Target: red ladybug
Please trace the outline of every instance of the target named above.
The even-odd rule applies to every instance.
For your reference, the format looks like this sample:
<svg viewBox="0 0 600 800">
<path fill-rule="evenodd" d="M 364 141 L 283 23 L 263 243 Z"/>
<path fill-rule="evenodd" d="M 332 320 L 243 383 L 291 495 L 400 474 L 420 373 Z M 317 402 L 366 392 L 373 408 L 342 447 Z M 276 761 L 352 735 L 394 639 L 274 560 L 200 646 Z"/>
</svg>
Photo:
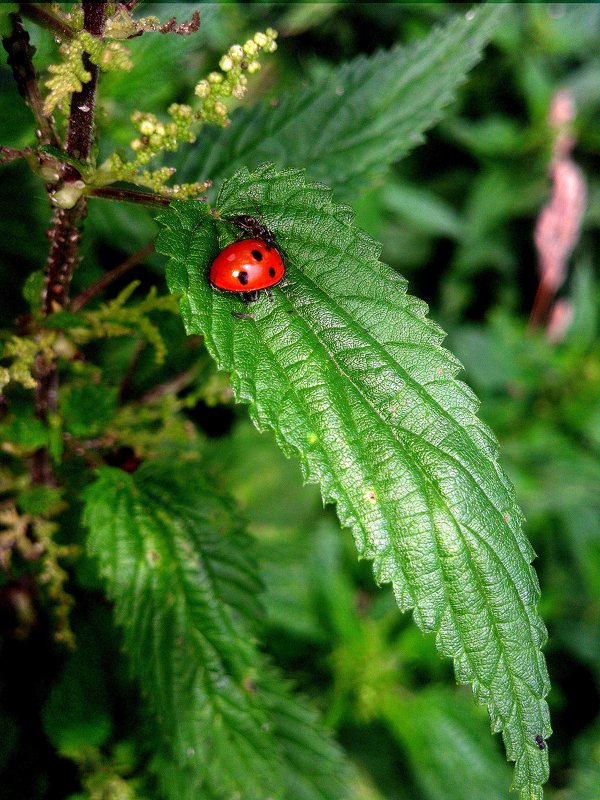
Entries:
<svg viewBox="0 0 600 800">
<path fill-rule="evenodd" d="M 268 289 L 278 284 L 285 275 L 285 267 L 281 252 L 276 244 L 272 233 L 250 216 L 245 215 L 234 218 L 233 223 L 245 232 L 253 234 L 253 238 L 239 240 L 224 248 L 212 263 L 209 275 L 210 284 L 221 290 L 241 293 L 245 301 L 252 302 L 257 300 L 260 290 L 265 290 L 270 297 Z"/>
</svg>

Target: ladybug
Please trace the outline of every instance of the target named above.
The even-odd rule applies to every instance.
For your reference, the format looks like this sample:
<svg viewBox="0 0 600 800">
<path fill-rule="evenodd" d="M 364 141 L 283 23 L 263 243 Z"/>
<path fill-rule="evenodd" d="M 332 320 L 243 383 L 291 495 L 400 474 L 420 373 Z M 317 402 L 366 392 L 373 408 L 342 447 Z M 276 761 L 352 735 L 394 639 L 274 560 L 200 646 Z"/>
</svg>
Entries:
<svg viewBox="0 0 600 800">
<path fill-rule="evenodd" d="M 257 301 L 260 290 L 265 290 L 270 298 L 269 289 L 281 281 L 285 273 L 285 268 L 282 253 L 276 243 L 273 234 L 250 215 L 240 215 L 231 221 L 244 232 L 251 234 L 252 238 L 238 240 L 224 248 L 215 259 L 210 268 L 209 279 L 212 286 L 221 290 L 240 293 L 246 302 Z"/>
</svg>

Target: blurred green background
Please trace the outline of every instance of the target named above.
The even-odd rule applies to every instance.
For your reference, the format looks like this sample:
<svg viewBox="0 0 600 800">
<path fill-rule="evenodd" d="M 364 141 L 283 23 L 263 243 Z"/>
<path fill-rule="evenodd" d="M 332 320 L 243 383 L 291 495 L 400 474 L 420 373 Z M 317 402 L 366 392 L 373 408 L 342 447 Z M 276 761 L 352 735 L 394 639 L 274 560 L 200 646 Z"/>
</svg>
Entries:
<svg viewBox="0 0 600 800">
<path fill-rule="evenodd" d="M 421 145 L 390 170 L 385 180 L 353 199 L 359 224 L 383 244 L 383 259 L 408 278 L 411 292 L 429 302 L 432 317 L 449 332 L 447 344 L 465 364 L 464 378 L 481 398 L 481 415 L 499 437 L 503 464 L 511 477 L 526 516 L 542 590 L 541 610 L 550 632 L 546 651 L 553 688 L 550 696 L 554 733 L 550 743 L 552 774 L 547 796 L 559 800 L 597 800 L 600 796 L 600 363 L 598 357 L 598 256 L 600 244 L 600 5 L 594 4 L 511 5 L 483 60 L 470 74 L 444 118 Z M 438 799 L 504 798 L 511 778 L 498 737 L 490 736 L 485 711 L 475 706 L 467 689 L 454 687 L 451 664 L 439 660 L 434 647 L 396 607 L 389 589 L 375 587 L 369 565 L 357 564 L 350 535 L 339 531 L 332 510 L 322 510 L 315 487 L 302 487 L 299 467 L 283 459 L 272 439 L 253 430 L 244 411 L 220 402 L 222 385 L 207 362 L 202 374 L 209 388 L 188 415 L 204 436 L 206 460 L 219 481 L 236 495 L 258 540 L 269 614 L 265 629 L 266 647 L 306 694 L 313 698 L 357 766 L 356 798 Z M 248 105 L 295 90 L 350 58 L 421 37 L 437 22 L 469 7 L 452 4 L 317 4 L 226 3 L 202 6 L 202 30 L 191 38 L 146 36 L 130 42 L 136 69 L 131 73 L 102 76 L 99 100 L 101 154 L 134 138 L 127 117 L 135 107 L 159 114 L 172 100 L 186 101 L 194 85 L 229 46 L 270 25 L 280 32 L 280 47 L 252 84 Z M 93 691 L 74 699 L 68 689 L 73 661 L 51 645 L 42 617 L 29 639 L 20 641 L 6 621 L 2 649 L 0 770 L 5 769 L 3 798 L 67 798 L 76 782 L 74 765 L 52 754 L 53 726 L 67 707 L 79 721 L 84 716 L 111 763 L 136 761 L 129 751 L 135 704 L 105 608 L 92 606 L 86 594 L 75 618 L 76 636 L 108 643 L 94 663 L 85 664 Z M 568 88 L 576 104 L 574 159 L 585 173 L 589 194 L 581 236 L 559 295 L 572 305 L 572 324 L 553 342 L 544 328 L 527 328 L 538 279 L 534 223 L 550 192 L 548 173 L 554 136 L 547 119 L 551 100 L 558 88 Z M 28 308 L 21 292 L 27 275 L 45 263 L 49 211 L 44 189 L 21 163 L 4 167 L 0 187 L 0 312 L 6 325 Z M 75 278 L 73 294 L 150 240 L 156 229 L 150 211 L 91 200 L 83 262 Z M 171 342 L 167 365 L 158 370 L 144 352 L 131 391 L 138 394 L 204 355 L 187 343 L 177 324 L 167 316 L 160 324 Z M 32 144 L 32 124 L 4 63 L 0 72 L 1 143 L 16 147 Z M 132 342 L 114 339 L 96 355 L 118 377 L 131 355 Z M 163 258 L 155 256 L 128 276 L 163 289 Z M 55 60 L 55 42 L 30 25 L 38 67 Z M 196 4 L 144 4 L 144 12 L 184 18 Z M 97 686 L 115 692 L 121 707 L 109 717 Z M 193 174 L 193 153 L 185 158 L 187 178 L 200 180 L 213 176 Z M 39 657 L 48 665 L 45 677 L 30 666 Z M 50 680 L 62 675 L 58 688 L 49 692 Z M 26 775 L 28 794 L 16 788 Z"/>
</svg>

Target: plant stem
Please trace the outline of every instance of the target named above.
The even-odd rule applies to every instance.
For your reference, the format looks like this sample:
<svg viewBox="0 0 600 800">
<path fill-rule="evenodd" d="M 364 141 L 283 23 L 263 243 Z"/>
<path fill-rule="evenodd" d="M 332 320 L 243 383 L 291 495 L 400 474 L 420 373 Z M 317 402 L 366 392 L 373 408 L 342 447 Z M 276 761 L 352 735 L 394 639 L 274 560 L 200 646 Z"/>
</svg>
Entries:
<svg viewBox="0 0 600 800">
<path fill-rule="evenodd" d="M 19 3 L 19 11 L 21 15 L 35 23 L 47 29 L 56 35 L 63 39 L 72 39 L 76 32 L 68 23 L 65 19 L 55 13 L 49 8 L 49 4 L 31 3 Z"/>
<path fill-rule="evenodd" d="M 171 199 L 164 196 L 149 192 L 118 188 L 106 187 L 90 188 L 86 192 L 87 196 L 107 199 L 120 202 L 130 202 L 155 207 L 165 207 L 170 204 Z"/>
<path fill-rule="evenodd" d="M 8 163 L 31 154 L 34 152 L 31 148 L 27 147 L 22 150 L 18 150 L 7 146 L 0 146 L 0 164 Z"/>
<path fill-rule="evenodd" d="M 86 200 L 82 197 L 72 209 L 55 209 L 49 236 L 52 242 L 47 264 L 43 298 L 43 311 L 46 315 L 66 306 L 71 278 L 78 261 L 80 228 L 86 213 Z M 92 147 L 96 88 L 99 71 L 98 67 L 92 64 L 87 53 L 83 53 L 83 62 L 91 77 L 89 81 L 83 85 L 81 91 L 74 93 L 71 100 L 66 149 L 67 154 L 76 159 L 84 161 L 88 159 Z M 84 27 L 92 35 L 101 36 L 104 29 L 104 17 L 106 9 L 106 2 L 83 3 Z M 66 164 L 63 169 L 63 178 L 65 182 L 78 179 L 80 175 L 73 166 Z"/>
<path fill-rule="evenodd" d="M 8 62 L 12 69 L 13 75 L 18 91 L 32 111 L 36 124 L 36 136 L 40 144 L 51 144 L 57 147 L 61 145 L 53 125 L 53 119 L 45 115 L 43 111 L 43 102 L 37 80 L 37 75 L 32 61 L 35 49 L 30 43 L 29 35 L 23 26 L 21 19 L 18 14 L 13 13 L 9 15 L 12 27 L 11 34 L 3 39 L 3 45 L 8 54 Z"/>
<path fill-rule="evenodd" d="M 146 341 L 138 341 L 136 344 L 129 361 L 124 375 L 122 379 L 119 391 L 119 400 L 122 404 L 127 399 L 130 394 L 133 383 L 133 378 L 141 355 L 146 346 Z"/>
<path fill-rule="evenodd" d="M 198 367 L 193 367 L 182 371 L 165 382 L 154 387 L 141 397 L 139 401 L 140 406 L 155 402 L 165 396 L 171 394 L 176 394 L 188 385 L 193 382 L 198 372 Z"/>
<path fill-rule="evenodd" d="M 86 200 L 82 197 L 72 209 L 55 209 L 49 233 L 51 244 L 46 266 L 43 293 L 42 312 L 46 315 L 66 307 L 72 274 L 79 261 L 80 228 L 86 213 Z M 84 161 L 89 158 L 93 142 L 94 111 L 98 68 L 91 64 L 88 56 L 84 53 L 83 61 L 92 78 L 72 97 L 68 124 L 66 152 L 70 156 Z M 49 362 L 40 356 L 36 362 L 36 373 L 37 385 L 35 401 L 36 416 L 46 423 L 51 413 L 57 408 L 58 381 L 56 360 Z M 84 15 L 84 29 L 95 36 L 102 36 L 107 2 L 82 3 Z M 45 447 L 34 454 L 32 469 L 32 481 L 51 484 L 55 481 L 48 451 Z M 66 182 L 77 179 L 79 175 L 74 167 L 67 165 L 63 168 L 62 178 Z"/>
<path fill-rule="evenodd" d="M 93 141 L 94 108 L 99 67 L 91 62 L 88 54 L 84 53 L 82 59 L 84 67 L 91 75 L 90 81 L 83 84 L 81 91 L 72 95 L 69 120 L 66 151 L 72 157 L 83 161 L 88 159 Z M 103 36 L 106 6 L 106 2 L 83 2 L 84 18 L 84 29 L 93 35 L 99 37 Z"/>
<path fill-rule="evenodd" d="M 70 310 L 74 312 L 78 311 L 94 297 L 106 289 L 112 283 L 132 268 L 138 265 L 149 255 L 154 252 L 154 243 L 150 242 L 142 248 L 135 252 L 121 264 L 103 275 L 100 279 L 85 289 L 76 297 L 72 301 L 70 305 Z"/>
</svg>

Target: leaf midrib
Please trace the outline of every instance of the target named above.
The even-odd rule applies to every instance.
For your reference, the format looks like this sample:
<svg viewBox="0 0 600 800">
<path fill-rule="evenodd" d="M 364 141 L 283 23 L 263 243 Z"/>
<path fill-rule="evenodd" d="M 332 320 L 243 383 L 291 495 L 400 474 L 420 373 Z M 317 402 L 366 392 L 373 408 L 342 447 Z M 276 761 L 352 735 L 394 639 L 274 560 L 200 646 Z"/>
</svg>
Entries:
<svg viewBox="0 0 600 800">
<path fill-rule="evenodd" d="M 178 558 L 174 558 L 179 589 L 178 594 L 184 605 L 184 612 L 189 628 L 193 635 L 191 641 L 197 637 L 204 642 L 217 658 L 223 674 L 229 674 L 219 648 L 199 627 L 190 609 L 189 590 L 189 582 Z M 199 681 L 210 698 L 213 714 L 218 713 L 218 701 L 224 698 L 219 692 L 214 690 L 213 682 L 204 664 L 203 653 L 200 661 L 202 668 L 200 675 L 198 669 L 194 670 L 194 683 Z M 231 715 L 228 719 L 227 727 L 235 732 L 237 736 L 248 744 L 253 753 L 265 763 L 269 764 L 264 752 L 260 750 L 254 740 L 248 741 L 247 731 L 239 728 L 235 723 L 235 715 Z M 213 570 L 200 551 L 194 550 L 196 557 L 202 561 L 204 570 L 214 595 L 221 600 L 219 608 L 228 607 L 226 602 L 217 591 Z M 238 641 L 239 635 L 227 613 L 218 613 L 219 622 L 227 628 L 231 638 Z M 159 532 L 163 527 L 162 511 L 155 512 L 142 509 L 142 514 L 149 516 Z M 180 526 L 167 518 L 167 523 L 175 537 L 187 536 Z M 259 726 L 260 722 L 255 715 L 257 711 L 250 702 L 246 708 L 246 712 L 254 725 Z M 161 536 L 164 552 L 170 553 L 168 537 Z M 148 491 L 147 485 L 139 487 L 142 495 L 152 498 L 152 493 Z M 241 692 L 238 678 L 232 673 L 230 678 Z M 150 580 L 152 579 L 151 567 L 143 565 Z M 275 758 L 281 768 L 282 762 L 278 752 Z M 160 663 L 161 659 L 155 656 L 154 663 Z M 149 502 L 149 508 L 154 510 L 154 504 Z M 248 767 L 252 768 L 252 763 L 248 762 Z M 168 685 L 172 687 L 173 683 L 171 680 Z M 199 646 L 202 653 L 202 648 L 198 643 L 195 648 Z M 176 704 L 171 706 L 174 710 Z M 240 665 L 236 665 L 236 670 Z"/>
<path fill-rule="evenodd" d="M 512 695 L 515 699 L 513 707 L 515 711 L 504 719 L 508 721 L 512 718 L 516 718 L 522 741 L 526 742 L 525 729 L 525 716 L 517 700 L 518 694 L 515 690 L 515 680 L 516 676 L 507 658 L 507 654 L 503 639 L 499 634 L 497 625 L 493 615 L 489 609 L 489 605 L 486 597 L 479 587 L 479 582 L 475 582 L 485 602 L 486 614 L 494 631 L 496 640 L 500 650 L 499 659 L 502 659 L 511 685 Z M 524 601 L 518 589 L 500 556 L 489 543 L 477 536 L 493 555 L 495 559 L 501 566 L 513 585 L 516 595 L 525 615 L 525 618 L 529 624 L 529 617 L 527 613 Z M 462 543 L 465 556 L 470 565 L 472 574 L 477 575 L 470 553 L 461 530 L 460 525 L 446 504 L 442 503 L 454 525 Z M 346 372 L 342 369 L 330 351 L 320 340 L 314 332 L 303 319 L 309 331 L 318 342 L 317 347 L 321 346 L 328 354 L 342 376 L 349 378 Z M 286 379 L 285 383 L 290 386 L 289 378 L 278 362 L 274 352 L 265 339 L 261 335 L 261 340 L 266 349 L 270 352 L 280 373 Z M 445 581 L 443 587 L 446 605 L 455 621 L 456 629 L 460 632 L 460 627 L 456 622 L 456 613 L 447 592 Z M 366 406 L 374 411 L 377 417 L 385 424 L 385 422 L 361 392 L 353 381 L 349 379 L 353 387 L 357 392 Z M 477 672 L 473 669 L 470 655 L 463 642 L 462 652 L 469 664 L 471 674 L 474 678 Z M 439 487 L 424 475 L 424 483 L 434 490 L 437 497 L 441 497 Z M 436 563 L 442 575 L 446 576 L 445 570 L 439 559 L 437 546 L 435 552 Z M 412 583 L 408 579 L 403 569 L 403 578 L 411 591 L 412 597 L 416 598 Z M 360 521 L 360 516 L 356 512 L 354 504 L 348 500 L 348 495 L 344 492 L 348 506 L 353 509 L 355 518 Z M 530 760 L 526 751 L 523 752 L 524 759 L 527 764 L 527 774 L 532 774 L 529 765 Z M 534 641 L 530 624 L 527 625 L 531 642 L 534 648 L 538 647 Z M 430 520 L 431 529 L 434 533 L 438 528 L 433 522 L 429 507 L 428 512 Z M 301 400 L 293 388 L 288 388 L 296 398 L 298 403 L 303 405 Z M 487 688 L 493 697 L 493 681 Z M 417 472 L 422 474 L 421 468 L 417 463 L 413 462 L 417 467 Z M 498 705 L 494 703 L 498 714 L 502 718 Z M 400 559 L 397 559 L 395 566 L 400 567 Z M 473 477 L 469 471 L 465 470 L 469 477 Z M 431 632 L 439 633 L 439 627 Z M 495 668 L 495 675 L 499 667 L 499 662 Z M 387 500 L 384 504 L 387 509 L 389 505 Z M 330 457 L 326 456 L 329 464 L 331 465 Z M 423 439 L 430 446 L 435 446 Z M 529 783 L 536 783 L 532 778 Z M 442 616 L 440 616 L 440 626 L 442 623 Z M 415 607 L 419 606 L 415 599 Z M 322 453 L 326 454 L 323 448 Z M 338 479 L 337 484 L 341 485 Z M 360 526 L 364 528 L 360 522 Z"/>
<path fill-rule="evenodd" d="M 433 406 L 452 428 L 455 433 L 458 426 L 456 421 L 426 390 L 423 386 L 413 379 L 390 354 L 383 350 L 367 330 L 356 325 L 348 313 L 337 304 L 332 296 L 327 294 L 303 272 L 302 279 L 310 283 L 314 291 L 321 295 L 324 301 L 322 306 L 333 305 L 337 314 L 343 319 L 356 336 L 358 328 L 375 352 L 383 355 L 386 361 L 396 367 L 403 378 L 421 398 L 424 404 Z M 317 331 L 313 329 L 307 321 L 299 315 L 304 323 L 306 330 L 329 355 L 341 376 L 347 380 L 360 395 L 365 403 L 375 414 L 386 427 L 391 427 L 388 420 L 384 419 L 379 410 L 370 403 L 354 380 L 352 375 L 346 372 L 335 358 L 332 352 L 319 337 Z M 448 453 L 427 440 L 408 430 L 402 429 L 434 449 L 450 460 L 468 475 L 476 489 L 484 496 L 497 515 L 501 525 L 506 524 L 502 513 L 482 487 L 478 484 L 470 470 L 452 454 Z M 405 308 L 401 310 L 422 325 L 427 323 L 421 318 L 417 317 Z M 443 353 L 443 347 L 433 344 L 427 346 L 439 353 Z M 482 456 L 476 447 L 476 456 L 479 461 Z M 429 479 L 423 475 L 424 482 L 429 483 Z M 302 284 L 299 280 L 297 285 L 301 288 Z M 291 299 L 287 298 L 289 302 L 293 305 Z M 281 291 L 285 291 L 284 285 Z"/>
<path fill-rule="evenodd" d="M 393 436 L 401 446 L 401 442 L 397 438 L 393 426 L 389 426 L 382 417 L 378 409 L 370 402 L 357 385 L 350 374 L 346 372 L 336 358 L 334 354 L 319 337 L 316 331 L 312 329 L 304 319 L 300 317 L 309 335 L 316 340 L 317 346 L 324 350 L 339 372 L 352 386 L 361 399 L 364 405 L 379 419 L 382 424 L 391 429 Z M 472 574 L 477 576 L 477 571 L 474 567 L 473 562 L 461 530 L 460 524 L 445 502 L 438 485 L 425 474 L 420 464 L 412 459 L 407 452 L 407 456 L 410 460 L 413 472 L 421 476 L 422 482 L 432 490 L 451 520 L 461 540 L 466 557 L 471 567 Z M 491 614 L 486 597 L 477 583 L 479 589 L 485 602 L 486 613 L 495 633 L 496 640 L 501 650 L 502 656 L 507 672 L 510 676 L 511 685 L 514 689 L 513 671 L 506 658 L 506 651 L 503 640 L 499 634 L 495 620 Z M 518 589 L 499 554 L 494 549 L 490 543 L 478 537 L 486 546 L 509 578 L 517 596 L 527 621 L 529 620 L 524 601 Z M 422 440 L 427 446 L 431 447 L 450 459 L 460 467 L 469 477 L 476 486 L 474 478 L 468 469 L 453 457 L 423 438 Z M 279 370 L 284 375 L 286 385 L 291 386 L 288 376 L 278 363 L 277 356 L 261 334 L 261 340 L 266 349 L 270 352 Z M 447 593 L 445 582 L 444 584 L 444 594 L 447 605 L 456 621 L 455 613 L 452 603 Z M 436 562 L 441 573 L 445 575 L 444 568 L 439 559 L 437 546 L 435 550 Z M 434 523 L 430 509 L 428 508 L 431 530 L 435 532 L 438 528 Z M 471 660 L 465 647 L 463 645 L 463 651 L 471 666 Z M 346 317 L 345 312 L 340 312 L 339 308 L 332 300 L 338 312 L 342 318 Z M 523 732 L 522 721 L 523 716 L 520 712 L 518 716 L 522 733 Z M 294 395 L 299 403 L 304 405 L 297 393 L 292 389 Z M 495 510 L 495 506 L 485 492 L 483 494 Z M 535 647 L 530 625 L 528 625 L 531 641 Z M 397 365 L 402 374 L 406 374 L 392 357 L 392 362 Z M 317 292 L 321 292 L 320 288 L 311 282 Z M 373 341 L 367 332 L 361 329 L 367 337 Z M 409 430 L 408 435 L 418 437 Z M 477 672 L 471 667 L 471 671 L 474 676 Z M 256 327 L 260 336 L 260 326 Z M 408 585 L 412 588 L 411 582 L 407 581 Z M 387 358 L 391 358 L 388 354 L 384 352 Z M 420 386 L 415 381 L 413 385 Z M 348 504 L 354 508 L 353 503 Z M 457 631 L 461 626 L 457 625 Z M 386 507 L 390 505 L 386 502 Z"/>
</svg>

